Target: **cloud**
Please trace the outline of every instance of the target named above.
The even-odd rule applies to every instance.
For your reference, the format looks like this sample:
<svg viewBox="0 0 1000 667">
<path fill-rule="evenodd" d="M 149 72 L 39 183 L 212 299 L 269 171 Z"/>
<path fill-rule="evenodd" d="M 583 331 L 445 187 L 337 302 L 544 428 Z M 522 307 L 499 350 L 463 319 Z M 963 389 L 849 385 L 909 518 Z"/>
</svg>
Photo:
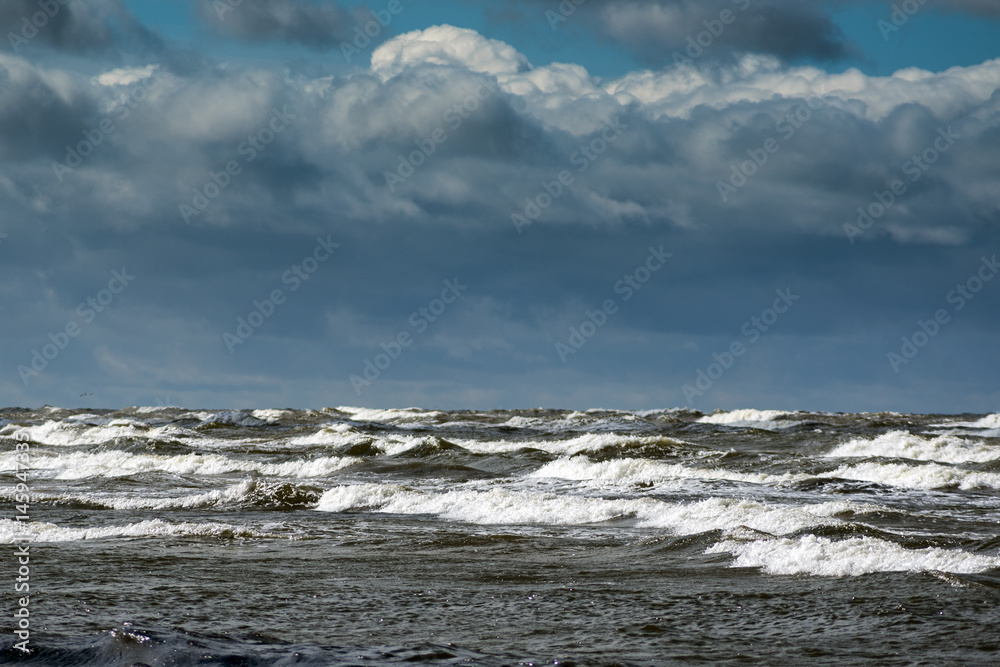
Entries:
<svg viewBox="0 0 1000 667">
<path fill-rule="evenodd" d="M 44 7 L 36 0 L 5 0 L 0 6 L 0 34 L 5 36 L 10 46 L 16 53 L 30 46 L 44 45 L 59 51 L 74 53 L 108 52 L 115 48 L 122 48 L 134 52 L 159 52 L 163 47 L 161 39 L 141 24 L 121 0 L 89 0 L 85 2 L 50 2 Z"/>
<path fill-rule="evenodd" d="M 239 3 L 228 3 L 215 0 L 193 0 L 198 17 L 216 32 L 247 42 L 259 42 L 276 41 L 301 44 L 309 48 L 322 51 L 338 47 L 343 42 L 353 39 L 352 31 L 360 19 L 372 19 L 358 9 L 353 12 L 346 10 L 333 2 L 312 2 L 308 0 L 244 0 Z"/>
<path fill-rule="evenodd" d="M 608 38 L 625 46 L 650 62 L 662 66 L 673 64 L 674 54 L 717 60 L 748 52 L 773 55 L 786 60 L 810 59 L 835 60 L 847 58 L 855 53 L 842 32 L 819 4 L 781 0 L 711 0 L 707 2 L 691 2 L 687 0 L 617 0 L 594 5 L 592 20 L 596 20 L 598 30 Z"/>
<path fill-rule="evenodd" d="M 470 290 L 365 397 L 380 401 L 439 403 L 474 386 L 491 387 L 488 400 L 564 404 L 567 388 L 588 387 L 573 400 L 600 401 L 599 379 L 612 377 L 632 395 L 672 404 L 682 402 L 677 384 L 739 335 L 738 326 L 772 302 L 774 289 L 791 286 L 803 293 L 802 309 L 781 323 L 783 336 L 754 349 L 775 368 L 791 359 L 809 370 L 794 387 L 853 368 L 870 388 L 885 382 L 884 354 L 917 319 L 932 315 L 952 283 L 970 276 L 983 251 L 995 245 L 1000 214 L 1000 60 L 933 73 L 911 68 L 877 78 L 852 69 L 837 73 L 760 54 L 743 54 L 709 68 L 684 65 L 599 79 L 574 62 L 533 66 L 511 46 L 463 28 L 439 26 L 398 36 L 373 50 L 372 65 L 346 73 L 234 62 L 173 71 L 156 57 L 81 65 L 75 58 L 37 62 L 10 53 L 0 56 L 0 194 L 3 240 L 0 288 L 12 314 L 1 326 L 16 366 L 72 316 L 76 305 L 99 289 L 111 268 L 136 267 L 136 283 L 29 390 L 27 401 L 96 377 L 119 388 L 112 402 L 135 402 L 136 386 L 154 399 L 186 381 L 195 388 L 178 400 L 218 404 L 204 387 L 225 387 L 234 401 L 349 402 L 356 397 L 346 379 L 378 345 L 407 327 L 407 316 L 436 297 L 443 279 L 457 276 Z M 564 368 L 552 346 L 614 291 L 615 282 L 638 265 L 650 244 L 665 244 L 672 261 Z M 282 283 L 282 275 L 328 233 L 344 252 L 325 264 L 232 356 L 220 337 Z M 897 178 L 907 191 L 852 244 L 843 230 Z M 948 335 L 967 342 L 996 328 L 986 288 Z M 994 396 L 987 345 L 976 344 L 983 396 Z M 913 181 L 903 165 L 926 152 L 934 161 Z M 65 174 L 53 169 L 77 148 L 88 155 Z M 920 359 L 952 368 L 943 343 Z M 21 381 L 9 372 L 0 389 L 20 397 Z M 746 180 L 723 198 L 718 183 L 731 183 L 736 169 Z M 197 204 L 199 209 L 186 225 L 178 206 Z M 519 235 L 511 214 L 535 219 Z"/>
<path fill-rule="evenodd" d="M 830 10 L 841 2 L 803 2 L 797 0 L 589 0 L 584 3 L 554 3 L 547 0 L 509 0 L 498 7 L 492 7 L 486 12 L 492 21 L 522 23 L 541 20 L 551 32 L 573 26 L 583 26 L 602 38 L 623 47 L 643 61 L 656 68 L 671 66 L 679 59 L 692 53 L 701 65 L 719 62 L 729 62 L 743 54 L 752 53 L 775 56 L 786 61 L 837 61 L 860 55 L 858 47 L 849 41 L 831 15 Z"/>
<path fill-rule="evenodd" d="M 72 140 L 84 118 L 94 115 L 96 103 L 86 84 L 61 71 L 47 71 L 33 66 L 27 60 L 4 54 L 0 54 L 0 119 L 0 156 L 14 163 L 40 155 L 54 157 L 67 141 Z"/>
<path fill-rule="evenodd" d="M 0 62 L 13 93 L 0 99 L 0 151 L 20 167 L 12 178 L 16 192 L 32 192 L 59 216 L 86 212 L 95 220 L 138 227 L 183 223 L 177 212 L 227 162 L 237 160 L 241 173 L 194 221 L 210 227 L 284 223 L 289 210 L 314 220 L 330 214 L 362 224 L 386 222 L 502 228 L 565 169 L 574 181 L 538 218 L 537 225 L 666 225 L 689 229 L 748 227 L 827 236 L 840 234 L 852 211 L 901 174 L 906 162 L 932 144 L 939 128 L 950 126 L 962 137 L 954 152 L 943 155 L 867 238 L 891 235 L 900 241 L 953 243 L 974 233 L 997 209 L 1000 196 L 989 184 L 996 175 L 991 157 L 997 148 L 1000 60 L 938 73 L 909 69 L 887 77 L 867 76 L 854 69 L 832 74 L 810 66 L 786 66 L 773 57 L 746 56 L 713 72 L 690 66 L 629 73 L 616 79 L 595 79 L 581 66 L 556 63 L 534 68 L 510 46 L 463 28 L 437 26 L 393 38 L 373 51 L 371 70 L 311 80 L 270 69 L 225 67 L 157 77 L 159 85 L 79 168 L 57 180 L 52 168 L 154 67 L 113 68 L 86 79 L 9 56 Z M 731 197 L 721 198 L 719 185 L 770 138 L 780 150 Z M 275 109 L 289 109 L 295 119 L 250 159 L 247 141 L 264 131 Z M 626 127 L 610 144 L 599 138 L 611 122 Z M 599 158 L 580 160 L 590 142 L 603 147 Z M 787 115 L 807 113 L 807 122 L 790 124 Z M 413 151 L 419 163 L 405 176 Z"/>
<path fill-rule="evenodd" d="M 459 66 L 477 72 L 495 75 L 523 73 L 531 68 L 526 58 L 509 45 L 497 40 L 485 38 L 474 30 L 445 25 L 439 25 L 397 36 L 377 48 L 372 54 L 371 69 L 387 77 L 398 73 L 409 66 L 426 64 Z"/>
</svg>

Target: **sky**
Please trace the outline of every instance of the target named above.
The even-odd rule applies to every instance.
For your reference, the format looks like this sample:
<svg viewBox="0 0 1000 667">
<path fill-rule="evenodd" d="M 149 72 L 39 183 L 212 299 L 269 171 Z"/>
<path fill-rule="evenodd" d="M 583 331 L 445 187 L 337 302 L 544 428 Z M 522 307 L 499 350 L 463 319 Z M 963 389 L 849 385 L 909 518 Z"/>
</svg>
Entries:
<svg viewBox="0 0 1000 667">
<path fill-rule="evenodd" d="M 0 405 L 32 407 L 179 406 L 213 408 L 361 406 L 457 409 L 573 408 L 658 408 L 985 413 L 1000 411 L 1000 264 L 1000 5 L 992 0 L 702 0 L 498 0 L 494 2 L 382 0 L 361 4 L 308 0 L 5 0 L 0 12 Z"/>
</svg>

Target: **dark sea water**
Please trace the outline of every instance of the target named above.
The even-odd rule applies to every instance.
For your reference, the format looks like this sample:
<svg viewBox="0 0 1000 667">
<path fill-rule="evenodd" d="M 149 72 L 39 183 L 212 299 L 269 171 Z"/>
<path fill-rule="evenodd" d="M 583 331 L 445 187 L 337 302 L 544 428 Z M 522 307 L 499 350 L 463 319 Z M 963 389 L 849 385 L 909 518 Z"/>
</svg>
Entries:
<svg viewBox="0 0 1000 667">
<path fill-rule="evenodd" d="M 0 467 L 3 471 L 0 555 L 5 578 L 0 663 L 43 665 L 569 665 L 762 664 L 1000 665 L 1000 416 L 800 413 L 746 410 L 708 415 L 689 411 L 452 411 L 339 409 L 224 411 L 153 408 L 86 410 L 0 410 Z M 30 549 L 29 653 L 16 636 L 18 548 Z M 23 481 L 16 479 L 18 445 L 30 455 Z M 19 481 L 31 489 L 29 508 L 17 499 Z"/>
</svg>

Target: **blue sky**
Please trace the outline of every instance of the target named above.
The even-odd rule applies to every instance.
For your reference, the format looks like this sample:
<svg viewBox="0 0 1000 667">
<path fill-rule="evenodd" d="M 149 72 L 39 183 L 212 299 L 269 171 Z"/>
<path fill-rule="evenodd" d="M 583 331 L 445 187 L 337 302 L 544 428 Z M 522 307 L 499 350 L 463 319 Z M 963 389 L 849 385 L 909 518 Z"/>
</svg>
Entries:
<svg viewBox="0 0 1000 667">
<path fill-rule="evenodd" d="M 905 22 L 889 2 L 758 0 L 589 0 L 579 5 L 539 0 L 488 3 L 401 1 L 385 27 L 371 22 L 389 0 L 360 5 L 304 0 L 245 0 L 221 14 L 213 1 L 77 0 L 44 17 L 37 0 L 15 0 L 0 12 L 0 285 L 8 308 L 0 327 L 0 402 L 8 405 L 249 407 L 410 406 L 449 408 L 769 408 L 844 411 L 996 412 L 1000 281 L 994 279 L 1000 209 L 1000 7 L 983 0 L 909 2 Z M 345 49 L 366 26 L 375 36 L 344 58 Z"/>
</svg>

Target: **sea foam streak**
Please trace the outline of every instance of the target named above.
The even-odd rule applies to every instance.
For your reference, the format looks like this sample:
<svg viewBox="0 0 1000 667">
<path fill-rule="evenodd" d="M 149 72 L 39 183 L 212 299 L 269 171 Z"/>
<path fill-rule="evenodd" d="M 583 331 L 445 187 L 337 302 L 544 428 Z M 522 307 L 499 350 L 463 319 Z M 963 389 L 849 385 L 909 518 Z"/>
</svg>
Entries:
<svg viewBox="0 0 1000 667">
<path fill-rule="evenodd" d="M 786 575 L 807 574 L 821 576 L 856 576 L 878 572 L 907 571 L 911 572 L 940 571 L 952 573 L 976 573 L 1000 567 L 1000 557 L 991 557 L 954 550 L 931 548 L 909 550 L 895 543 L 876 538 L 858 537 L 837 540 L 805 534 L 797 539 L 781 538 L 747 542 L 724 540 L 707 549 L 705 553 L 731 553 L 736 557 L 731 567 L 759 567 L 767 574 Z"/>
</svg>

